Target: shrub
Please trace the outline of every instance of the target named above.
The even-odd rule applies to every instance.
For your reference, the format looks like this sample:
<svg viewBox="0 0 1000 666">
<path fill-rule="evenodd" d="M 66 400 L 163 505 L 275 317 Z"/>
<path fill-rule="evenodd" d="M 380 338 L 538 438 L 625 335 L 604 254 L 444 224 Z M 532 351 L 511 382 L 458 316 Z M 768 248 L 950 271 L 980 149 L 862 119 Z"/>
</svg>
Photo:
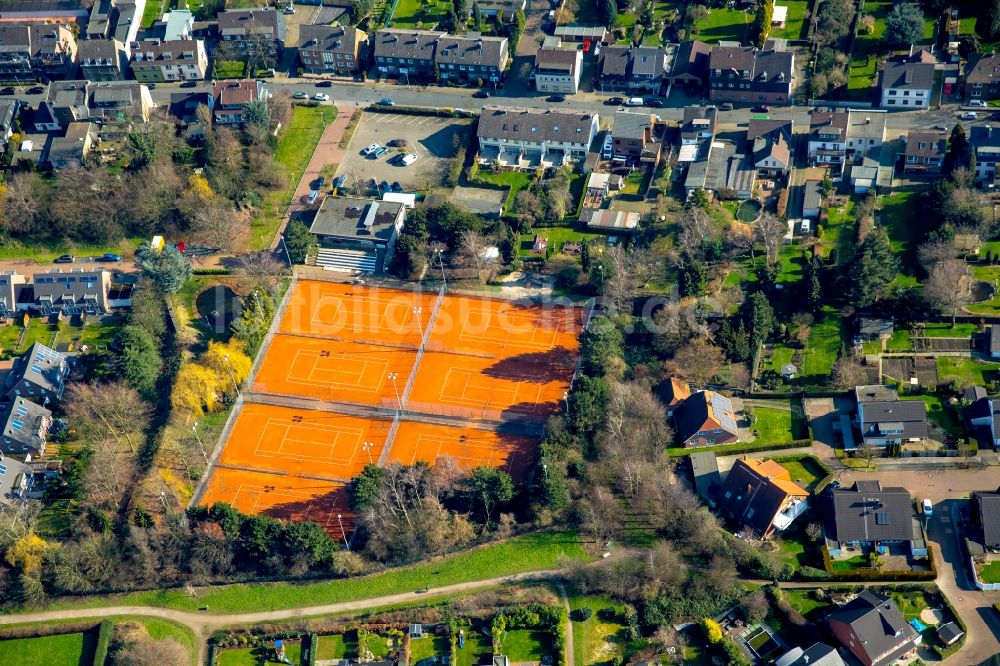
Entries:
<svg viewBox="0 0 1000 666">
<path fill-rule="evenodd" d="M 712 619 L 706 617 L 701 620 L 700 625 L 707 641 L 711 644 L 718 644 L 723 638 L 723 633 L 720 625 Z"/>
<path fill-rule="evenodd" d="M 727 659 L 726 663 L 730 666 L 751 666 L 751 663 L 737 644 L 733 641 L 729 639 L 720 640 L 720 645 Z"/>
<path fill-rule="evenodd" d="M 830 576 L 826 571 L 814 567 L 804 566 L 799 569 L 798 574 L 803 580 L 828 580 Z"/>
<path fill-rule="evenodd" d="M 585 607 L 580 608 L 575 611 L 575 618 L 580 621 L 585 621 L 589 620 L 592 615 L 592 609 L 589 607 L 583 606 Z"/>
<path fill-rule="evenodd" d="M 111 620 L 105 620 L 100 623 L 98 639 L 93 662 L 94 666 L 103 666 L 106 660 L 112 637 L 114 625 Z"/>
</svg>

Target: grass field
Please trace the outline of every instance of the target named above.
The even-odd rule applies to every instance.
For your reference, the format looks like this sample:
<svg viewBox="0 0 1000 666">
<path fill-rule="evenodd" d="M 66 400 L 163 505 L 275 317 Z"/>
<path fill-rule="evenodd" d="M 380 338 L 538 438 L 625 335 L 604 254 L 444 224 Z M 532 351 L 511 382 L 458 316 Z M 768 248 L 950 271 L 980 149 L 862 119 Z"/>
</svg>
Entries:
<svg viewBox="0 0 1000 666">
<path fill-rule="evenodd" d="M 532 248 L 535 236 L 539 235 L 547 239 L 549 248 L 552 248 L 552 252 L 557 254 L 561 252 L 566 242 L 585 242 L 600 237 L 600 234 L 582 231 L 576 229 L 572 227 L 538 227 L 530 232 L 520 235 L 519 254 L 523 256 L 532 256 Z"/>
<path fill-rule="evenodd" d="M 876 215 L 882 225 L 886 227 L 893 248 L 900 260 L 901 270 L 903 274 L 912 278 L 922 272 L 916 254 L 917 246 L 922 239 L 919 225 L 913 224 L 913 220 L 918 218 L 922 214 L 920 202 L 921 192 L 915 191 L 901 191 L 881 198 L 882 208 Z"/>
<path fill-rule="evenodd" d="M 403 29 L 414 29 L 420 27 L 424 29 L 431 29 L 439 22 L 446 18 L 451 3 L 444 0 L 399 0 L 390 21 L 389 27 Z"/>
<path fill-rule="evenodd" d="M 982 583 L 1000 583 L 1000 559 L 996 559 L 982 566 L 977 565 L 977 576 Z"/>
<path fill-rule="evenodd" d="M 337 114 L 336 107 L 312 107 L 293 105 L 290 123 L 279 139 L 274 159 L 286 168 L 288 179 L 288 185 L 285 189 L 269 194 L 251 226 L 251 243 L 254 249 L 263 249 L 269 247 L 281 221 L 283 215 L 292 198 L 304 171 L 327 125 L 335 119 Z M 274 214 L 277 208 L 280 214 Z"/>
<path fill-rule="evenodd" d="M 808 380 L 814 377 L 823 378 L 828 377 L 842 343 L 841 329 L 843 320 L 833 308 L 825 307 L 810 330 L 803 356 L 803 366 L 801 370 L 803 378 Z"/>
<path fill-rule="evenodd" d="M 776 4 L 788 7 L 788 11 L 784 28 L 772 28 L 770 35 L 772 37 L 793 40 L 801 40 L 806 39 L 806 15 L 810 3 L 806 0 L 777 0 Z"/>
<path fill-rule="evenodd" d="M 618 640 L 618 633 L 626 627 L 620 622 L 599 617 L 600 610 L 612 609 L 617 613 L 622 612 L 622 604 L 607 597 L 577 594 L 572 594 L 569 598 L 571 613 L 585 607 L 591 609 L 591 617 L 585 621 L 573 617 L 574 663 L 579 664 L 596 664 L 614 662 L 616 657 L 623 656 L 621 646 Z"/>
<path fill-rule="evenodd" d="M 784 409 L 760 407 L 754 406 L 754 412 L 757 417 L 757 421 L 753 428 L 759 434 L 754 441 L 755 445 L 768 443 L 775 444 L 788 442 L 799 438 L 796 434 L 801 435 L 804 424 L 803 419 Z"/>
<path fill-rule="evenodd" d="M 971 358 L 949 357 L 939 357 L 937 361 L 938 379 L 940 383 L 956 381 L 963 387 L 976 385 L 983 386 L 995 378 L 1000 368 L 1000 364 L 982 362 Z"/>
<path fill-rule="evenodd" d="M 809 589 L 790 589 L 783 591 L 786 598 L 791 606 L 808 619 L 809 614 L 816 610 L 825 608 L 830 604 L 826 601 L 820 601 L 815 598 L 813 590 Z"/>
<path fill-rule="evenodd" d="M 350 640 L 342 634 L 334 634 L 332 635 L 322 635 L 318 636 L 318 646 L 316 649 L 316 660 L 343 659 L 357 654 L 357 645 L 356 640 Z"/>
<path fill-rule="evenodd" d="M 237 649 L 223 650 L 217 653 L 216 666 L 256 666 L 263 663 L 281 663 L 271 659 L 264 660 L 261 656 L 263 650 L 259 648 L 247 648 L 245 649 Z M 301 642 L 286 643 L 285 654 L 292 664 L 301 664 Z M 269 655 L 273 656 L 273 649 L 268 648 Z"/>
<path fill-rule="evenodd" d="M 722 41 L 729 41 L 744 42 L 748 27 L 752 22 L 752 16 L 742 10 L 725 8 L 711 8 L 707 17 L 696 25 L 696 31 L 692 38 L 712 44 Z"/>
<path fill-rule="evenodd" d="M 17 318 L 13 324 L 0 327 L 0 351 L 17 354 L 27 349 L 37 341 L 47 345 L 51 343 L 56 328 L 42 318 L 34 317 L 29 319 L 26 329 L 22 324 L 24 320 Z"/>
<path fill-rule="evenodd" d="M 410 644 L 410 658 L 409 663 L 411 666 L 425 659 L 436 656 L 441 657 L 446 657 L 449 653 L 449 640 L 446 636 L 440 635 L 428 635 L 418 639 L 411 639 Z"/>
<path fill-rule="evenodd" d="M 93 662 L 97 639 L 97 630 L 33 638 L 16 639 L 0 641 L 0 655 L 4 655 L 3 662 L 20 666 L 67 666 L 88 665 Z"/>
<path fill-rule="evenodd" d="M 792 456 L 778 457 L 773 459 L 788 471 L 792 479 L 811 492 L 821 480 L 829 474 L 814 456 L 803 455 L 801 456 Z"/>
<path fill-rule="evenodd" d="M 42 264 L 50 263 L 56 258 L 63 254 L 71 254 L 80 257 L 98 256 L 107 253 L 121 254 L 127 258 L 132 258 L 136 245 L 148 239 L 135 238 L 123 240 L 116 244 L 99 245 L 74 243 L 63 239 L 53 240 L 20 242 L 8 237 L 3 239 L 3 243 L 0 247 L 0 260 L 11 259 L 24 259 L 33 260 Z"/>
<path fill-rule="evenodd" d="M 167 10 L 170 5 L 170 0 L 148 0 L 144 9 L 141 21 L 141 28 L 146 29 L 152 27 L 153 23 L 161 18 L 163 13 Z"/>
<path fill-rule="evenodd" d="M 215 78 L 220 79 L 235 79 L 242 78 L 246 69 L 246 64 L 241 61 L 217 61 L 214 65 Z"/>
<path fill-rule="evenodd" d="M 455 662 L 457 666 L 480 666 L 481 664 L 488 663 L 492 654 L 492 642 L 491 638 L 476 630 L 467 627 L 464 629 L 465 635 L 464 646 L 457 649 Z"/>
<path fill-rule="evenodd" d="M 928 337 L 951 337 L 962 338 L 971 336 L 979 332 L 979 328 L 978 324 L 970 323 L 958 323 L 954 326 L 947 323 L 925 323 L 923 326 L 924 335 Z"/>
<path fill-rule="evenodd" d="M 472 184 L 481 183 L 501 187 L 509 188 L 504 208 L 508 216 L 514 213 L 514 204 L 518 193 L 529 186 L 532 180 L 531 174 L 523 171 L 513 171 L 496 173 L 485 171 L 480 171 L 476 177 Z"/>
<path fill-rule="evenodd" d="M 285 583 L 246 585 L 241 584 L 199 589 L 194 596 L 181 589 L 159 590 L 75 600 L 52 607 L 97 607 L 122 604 L 172 608 L 193 611 L 206 606 L 214 613 L 228 613 L 289 608 L 352 601 L 449 585 L 559 567 L 566 560 L 588 560 L 578 536 L 569 532 L 545 532 L 530 534 L 414 566 L 389 570 L 368 576 L 311 583 Z"/>
<path fill-rule="evenodd" d="M 853 212 L 855 200 L 852 198 L 847 200 L 843 208 L 827 208 L 827 220 L 822 241 L 823 255 L 828 258 L 833 249 L 837 249 L 837 262 L 839 266 L 849 261 L 853 253 L 855 234 Z"/>
<path fill-rule="evenodd" d="M 504 636 L 502 642 L 503 653 L 512 661 L 522 662 L 528 661 L 539 662 L 544 655 L 551 655 L 551 634 L 546 632 L 528 629 L 509 630 Z"/>
<path fill-rule="evenodd" d="M 1000 284 L 1000 266 L 986 265 L 977 265 L 973 267 L 973 275 L 979 280 L 995 285 Z M 967 306 L 971 312 L 982 314 L 995 314 L 1000 313 L 1000 289 L 998 289 L 994 296 L 989 300 Z"/>
<path fill-rule="evenodd" d="M 940 397 L 936 395 L 921 395 L 919 396 L 901 396 L 901 399 L 912 400 L 921 400 L 925 403 L 927 416 L 929 420 L 937 425 L 948 433 L 959 435 L 963 432 L 961 421 L 951 406 L 944 403 Z"/>
</svg>

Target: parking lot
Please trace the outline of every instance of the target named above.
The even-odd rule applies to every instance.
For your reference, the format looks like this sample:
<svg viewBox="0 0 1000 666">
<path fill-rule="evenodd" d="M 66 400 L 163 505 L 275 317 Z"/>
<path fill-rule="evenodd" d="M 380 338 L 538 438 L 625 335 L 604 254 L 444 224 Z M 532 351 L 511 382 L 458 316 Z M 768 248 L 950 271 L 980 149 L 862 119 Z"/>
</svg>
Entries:
<svg viewBox="0 0 1000 666">
<path fill-rule="evenodd" d="M 467 134 L 471 121 L 467 119 L 385 113 L 369 113 L 365 112 L 354 134 L 337 174 L 347 176 L 347 187 L 373 179 L 377 182 L 399 182 L 406 191 L 430 189 L 438 184 L 439 178 L 449 159 L 455 156 L 453 137 L 460 133 Z M 393 148 L 377 158 L 366 157 L 360 153 L 366 146 L 375 143 L 385 146 L 391 141 L 406 141 L 406 148 Z M 418 160 L 409 166 L 389 162 L 401 152 L 415 154 Z M 463 149 L 469 138 L 461 138 L 461 145 Z"/>
</svg>

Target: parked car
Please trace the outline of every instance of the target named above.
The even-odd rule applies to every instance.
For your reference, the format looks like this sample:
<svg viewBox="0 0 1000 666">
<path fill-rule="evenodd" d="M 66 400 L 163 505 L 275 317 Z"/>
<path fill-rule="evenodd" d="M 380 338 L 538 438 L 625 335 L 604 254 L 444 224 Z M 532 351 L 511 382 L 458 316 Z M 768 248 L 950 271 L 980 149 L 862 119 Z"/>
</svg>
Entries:
<svg viewBox="0 0 1000 666">
<path fill-rule="evenodd" d="M 323 80 L 316 83 L 315 86 L 318 87 L 323 88 L 327 88 L 332 87 L 332 81 L 327 80 Z"/>
<path fill-rule="evenodd" d="M 104 253 L 99 259 L 99 261 L 106 262 L 118 262 L 122 261 L 122 255 L 114 253 Z"/>
<path fill-rule="evenodd" d="M 645 105 L 652 108 L 661 108 L 665 105 L 662 100 L 652 98 L 647 100 Z"/>
<path fill-rule="evenodd" d="M 152 90 L 156 89 L 156 84 L 152 82 L 146 84 L 148 90 Z"/>
<path fill-rule="evenodd" d="M 394 181 L 391 185 L 391 190 L 394 192 L 399 193 L 403 192 L 403 188 L 401 184 L 397 181 Z"/>
<path fill-rule="evenodd" d="M 402 157 L 400 161 L 403 166 L 408 166 L 412 164 L 417 161 L 418 157 L 415 153 L 408 153 Z"/>
<path fill-rule="evenodd" d="M 194 80 L 187 80 L 180 84 L 180 88 L 192 88 L 198 86 L 198 81 Z"/>
<path fill-rule="evenodd" d="M 478 99 L 486 99 L 490 97 L 490 93 L 485 90 L 478 90 L 471 96 Z"/>
<path fill-rule="evenodd" d="M 385 106 L 394 106 L 394 101 L 390 98 L 383 98 L 378 101 L 378 104 Z"/>
<path fill-rule="evenodd" d="M 323 189 L 326 183 L 325 176 L 320 176 L 314 180 L 314 189 L 321 190 Z"/>
<path fill-rule="evenodd" d="M 932 516 L 933 512 L 933 506 L 931 501 L 928 497 L 922 500 L 922 506 L 923 514 L 926 518 Z"/>
<path fill-rule="evenodd" d="M 319 197 L 320 192 L 317 190 L 311 190 L 308 195 L 307 200 L 308 205 L 314 205 Z"/>
<path fill-rule="evenodd" d="M 16 94 L 15 93 L 15 88 L 10 86 L 8 86 L 1 89 L 0 90 L 0 95 L 6 95 L 4 96 Z"/>
<path fill-rule="evenodd" d="M 289 5 L 290 6 L 287 6 L 282 10 L 283 14 L 289 15 L 294 14 L 295 14 L 295 9 L 293 6 Z"/>
<path fill-rule="evenodd" d="M 602 150 L 602 158 L 606 160 L 611 159 L 613 154 L 612 143 L 612 135 L 608 134 L 605 139 Z"/>
<path fill-rule="evenodd" d="M 554 94 L 556 95 L 551 95 L 546 98 L 546 101 L 552 103 L 560 103 L 565 101 L 565 95 Z"/>
<path fill-rule="evenodd" d="M 373 154 L 380 146 L 380 145 L 376 143 L 372 143 L 367 146 L 363 149 L 362 148 L 361 154 L 365 156 L 369 156 Z"/>
<path fill-rule="evenodd" d="M 328 94 L 322 93 L 317 93 L 312 96 L 312 100 L 321 102 L 325 101 L 329 101 L 330 97 Z"/>
<path fill-rule="evenodd" d="M 307 99 L 308 97 L 307 93 L 301 91 L 297 92 L 296 92 L 292 95 L 293 99 Z"/>
<path fill-rule="evenodd" d="M 73 255 L 65 254 L 58 257 L 54 260 L 54 263 L 62 264 L 63 263 L 72 263 L 75 261 L 75 257 Z"/>
<path fill-rule="evenodd" d="M 379 184 L 379 188 L 381 192 L 386 192 L 391 191 L 391 187 L 389 183 L 384 180 Z"/>
<path fill-rule="evenodd" d="M 615 96 L 608 98 L 605 102 L 606 105 L 616 106 L 621 105 L 625 102 L 624 98 L 620 96 Z"/>
<path fill-rule="evenodd" d="M 977 99 L 975 100 L 971 100 L 968 104 L 968 106 L 977 107 L 983 108 L 988 106 L 986 101 Z"/>
<path fill-rule="evenodd" d="M 735 108 L 733 104 L 729 102 L 726 102 L 719 105 L 719 110 L 724 111 L 731 111 Z"/>
<path fill-rule="evenodd" d="M 755 113 L 769 113 L 769 107 L 765 104 L 760 104 L 752 107 L 751 111 Z"/>
<path fill-rule="evenodd" d="M 634 107 L 643 106 L 645 102 L 644 98 L 638 97 L 633 97 L 626 100 L 625 99 L 624 106 Z"/>
<path fill-rule="evenodd" d="M 41 94 L 45 92 L 45 88 L 42 86 L 35 86 L 27 90 L 27 94 L 35 95 L 36 94 Z"/>
<path fill-rule="evenodd" d="M 389 151 L 389 148 L 382 146 L 375 150 L 373 154 L 373 158 L 379 158 L 387 152 Z"/>
<path fill-rule="evenodd" d="M 966 111 L 961 114 L 961 120 L 976 120 L 978 117 L 977 113 L 973 111 Z"/>
</svg>

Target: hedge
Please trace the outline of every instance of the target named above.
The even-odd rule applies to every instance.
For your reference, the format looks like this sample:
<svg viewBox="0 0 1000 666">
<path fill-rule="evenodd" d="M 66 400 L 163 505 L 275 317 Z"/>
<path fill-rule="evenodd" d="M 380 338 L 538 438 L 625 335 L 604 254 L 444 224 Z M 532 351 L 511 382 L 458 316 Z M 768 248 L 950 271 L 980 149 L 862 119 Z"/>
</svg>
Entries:
<svg viewBox="0 0 1000 666">
<path fill-rule="evenodd" d="M 100 625 L 92 622 L 57 624 L 34 624 L 26 626 L 0 628 L 0 640 L 35 638 L 74 633 L 84 633 L 98 629 Z"/>
<path fill-rule="evenodd" d="M 110 620 L 105 620 L 100 623 L 98 639 L 93 661 L 93 666 L 104 666 L 112 638 L 114 623 Z"/>
<path fill-rule="evenodd" d="M 474 114 L 468 111 L 458 111 L 452 108 L 445 107 L 441 108 L 428 107 L 406 106 L 386 105 L 378 103 L 374 103 L 365 109 L 372 112 L 390 113 L 412 115 L 433 116 L 449 118 L 464 117 L 474 117 Z"/>
<path fill-rule="evenodd" d="M 318 635 L 314 632 L 309 634 L 308 639 L 308 652 L 304 656 L 307 666 L 315 666 L 316 660 L 316 654 L 318 650 Z"/>
<path fill-rule="evenodd" d="M 216 662 L 216 646 L 214 642 L 210 641 L 207 647 L 207 657 L 206 662 L 207 666 L 215 666 Z"/>
<path fill-rule="evenodd" d="M 206 268 L 202 269 L 193 269 L 192 272 L 193 275 L 228 275 L 232 272 L 228 269 L 222 268 Z"/>
<path fill-rule="evenodd" d="M 811 446 L 812 442 L 810 439 L 802 439 L 778 444 L 764 444 L 742 443 L 715 446 L 683 447 L 666 448 L 666 454 L 673 456 L 686 456 L 695 452 L 710 451 L 722 455 L 735 455 L 747 453 L 756 453 L 774 450 L 779 450 Z"/>
<path fill-rule="evenodd" d="M 832 559 L 826 546 L 821 546 L 821 551 L 825 570 L 833 581 L 883 582 L 908 581 L 933 581 L 937 575 L 933 554 L 933 547 L 928 543 L 928 560 L 930 564 L 930 569 L 926 571 L 907 570 L 903 571 L 884 571 L 869 569 L 834 570 Z"/>
<path fill-rule="evenodd" d="M 943 646 L 935 644 L 930 647 L 939 655 L 942 661 L 959 651 L 965 645 L 967 637 L 967 627 L 957 610 L 943 593 L 939 591 L 939 595 L 943 604 L 947 607 L 954 621 L 961 629 L 963 634 L 956 642 L 949 646 Z M 993 607 L 997 607 L 996 603 Z"/>
</svg>

